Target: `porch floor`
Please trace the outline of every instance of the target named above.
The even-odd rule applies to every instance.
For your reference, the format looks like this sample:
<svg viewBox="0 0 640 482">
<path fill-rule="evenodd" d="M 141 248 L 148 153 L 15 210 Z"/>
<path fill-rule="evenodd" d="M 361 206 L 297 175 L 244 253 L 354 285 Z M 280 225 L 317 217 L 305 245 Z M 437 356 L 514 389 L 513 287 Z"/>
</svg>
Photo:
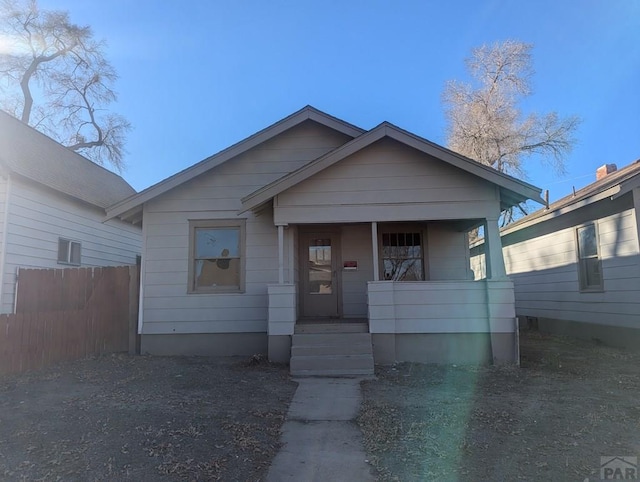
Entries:
<svg viewBox="0 0 640 482">
<path fill-rule="evenodd" d="M 368 318 L 343 318 L 321 317 L 304 317 L 297 320 L 296 324 L 339 324 L 368 323 Z"/>
<path fill-rule="evenodd" d="M 314 333 L 369 333 L 368 321 L 365 319 L 360 319 L 336 320 L 323 319 L 321 320 L 310 320 L 298 321 L 294 328 L 294 333 L 298 334 L 305 333 L 309 334 Z"/>
</svg>

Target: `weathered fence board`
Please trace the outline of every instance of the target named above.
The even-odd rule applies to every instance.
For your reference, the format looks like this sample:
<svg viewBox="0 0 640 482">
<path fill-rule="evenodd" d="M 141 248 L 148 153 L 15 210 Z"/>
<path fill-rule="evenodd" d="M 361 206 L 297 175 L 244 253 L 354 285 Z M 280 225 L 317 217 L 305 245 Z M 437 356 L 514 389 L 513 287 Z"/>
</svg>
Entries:
<svg viewBox="0 0 640 482">
<path fill-rule="evenodd" d="M 74 268 L 55 270 L 30 269 L 20 270 L 18 284 L 15 314 L 0 315 L 0 374 L 15 373 L 44 367 L 57 362 L 77 359 L 109 352 L 135 352 L 136 331 L 131 329 L 136 323 L 138 308 L 138 290 L 139 270 L 137 266 L 124 266 L 101 268 Z"/>
</svg>

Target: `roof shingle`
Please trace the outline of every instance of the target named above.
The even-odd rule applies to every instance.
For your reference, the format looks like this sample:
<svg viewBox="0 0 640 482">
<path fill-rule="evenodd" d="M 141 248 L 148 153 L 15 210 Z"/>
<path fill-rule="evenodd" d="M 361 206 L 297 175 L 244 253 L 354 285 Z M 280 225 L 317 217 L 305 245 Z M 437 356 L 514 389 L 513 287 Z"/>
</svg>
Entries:
<svg viewBox="0 0 640 482">
<path fill-rule="evenodd" d="M 75 198 L 102 208 L 109 206 L 131 195 L 136 192 L 122 177 L 98 165 L 29 126 L 0 109 L 0 163 L 9 171 L 47 186 Z"/>
</svg>

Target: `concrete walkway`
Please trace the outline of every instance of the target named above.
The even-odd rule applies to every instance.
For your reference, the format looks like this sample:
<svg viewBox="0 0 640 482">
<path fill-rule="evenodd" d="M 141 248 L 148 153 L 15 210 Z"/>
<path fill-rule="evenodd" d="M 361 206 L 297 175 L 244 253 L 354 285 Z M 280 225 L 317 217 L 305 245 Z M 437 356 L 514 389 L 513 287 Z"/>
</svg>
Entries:
<svg viewBox="0 0 640 482">
<path fill-rule="evenodd" d="M 365 482 L 374 480 L 362 446 L 362 435 L 354 420 L 357 415 L 361 402 L 360 379 L 340 378 L 308 378 L 296 380 L 299 384 L 292 401 L 283 428 L 281 440 L 284 445 L 273 461 L 267 476 L 267 482 L 296 481 L 332 481 Z"/>
</svg>

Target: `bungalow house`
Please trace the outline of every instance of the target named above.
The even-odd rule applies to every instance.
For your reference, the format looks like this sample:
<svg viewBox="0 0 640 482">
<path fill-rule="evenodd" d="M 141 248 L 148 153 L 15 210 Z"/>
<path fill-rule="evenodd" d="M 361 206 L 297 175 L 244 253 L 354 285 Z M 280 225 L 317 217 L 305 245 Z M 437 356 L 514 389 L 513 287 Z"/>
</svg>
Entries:
<svg viewBox="0 0 640 482">
<path fill-rule="evenodd" d="M 308 106 L 246 139 L 107 209 L 108 217 L 143 225 L 140 327 L 142 353 L 240 355 L 268 352 L 270 360 L 291 361 L 292 373 L 343 373 L 350 359 L 353 373 L 370 373 L 374 364 L 401 361 L 438 362 L 513 362 L 516 358 L 513 284 L 506 277 L 498 230 L 500 211 L 529 198 L 541 201 L 538 189 L 457 154 L 386 122 L 366 131 Z M 490 246 L 489 279 L 476 283 L 470 275 L 467 231 L 484 224 Z"/>
<path fill-rule="evenodd" d="M 594 340 L 613 345 L 637 348 L 640 342 L 640 160 L 619 170 L 612 163 L 599 168 L 595 182 L 514 223 L 502 230 L 502 237 L 507 273 L 515 283 L 516 315 L 538 324 L 539 330 Z"/>
<path fill-rule="evenodd" d="M 78 266 L 89 267 L 134 264 L 141 251 L 141 231 L 139 227 L 117 220 L 104 221 L 107 206 L 135 193 L 134 189 L 119 176 L 99 166 L 4 112 L 0 110 L 0 313 L 13 313 L 19 268 L 62 268 Z"/>
</svg>

